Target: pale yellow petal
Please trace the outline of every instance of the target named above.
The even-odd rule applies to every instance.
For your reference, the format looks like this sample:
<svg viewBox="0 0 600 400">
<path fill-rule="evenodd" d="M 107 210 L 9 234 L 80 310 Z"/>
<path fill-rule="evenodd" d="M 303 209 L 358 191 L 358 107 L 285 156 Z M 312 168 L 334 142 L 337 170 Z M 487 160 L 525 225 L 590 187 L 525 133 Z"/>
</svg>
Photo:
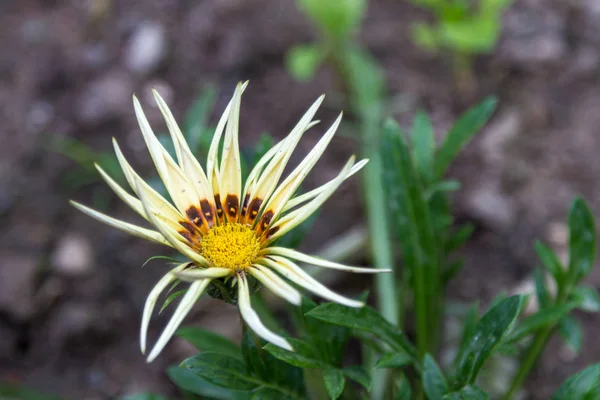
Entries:
<svg viewBox="0 0 600 400">
<path fill-rule="evenodd" d="M 295 305 L 300 305 L 302 300 L 300 292 L 299 292 L 277 275 L 264 266 L 259 265 L 255 265 L 247 270 L 252 275 L 271 291 L 282 298 Z"/>
<path fill-rule="evenodd" d="M 120 199 L 128 205 L 141 216 L 147 220 L 148 218 L 146 215 L 140 200 L 133 196 L 128 193 L 116 182 L 97 164 L 94 165 L 104 180 L 108 185 L 117 195 Z"/>
<path fill-rule="evenodd" d="M 219 278 L 227 276 L 232 275 L 232 270 L 228 268 L 208 267 L 210 268 L 192 268 L 181 271 L 174 274 L 181 280 L 186 281 L 192 282 L 200 279 L 207 279 Z"/>
</svg>

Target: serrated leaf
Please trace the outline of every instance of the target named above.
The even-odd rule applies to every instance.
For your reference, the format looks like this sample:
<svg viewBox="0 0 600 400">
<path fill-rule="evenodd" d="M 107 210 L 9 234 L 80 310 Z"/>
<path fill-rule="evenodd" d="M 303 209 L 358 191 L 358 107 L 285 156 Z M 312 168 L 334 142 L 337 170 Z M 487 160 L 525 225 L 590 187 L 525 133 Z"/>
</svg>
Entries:
<svg viewBox="0 0 600 400">
<path fill-rule="evenodd" d="M 588 367 L 567 379 L 553 396 L 551 400 L 596 400 L 600 394 L 600 363 Z"/>
<path fill-rule="evenodd" d="M 388 344 L 394 349 L 398 351 L 403 350 L 413 358 L 413 363 L 418 364 L 416 357 L 416 350 L 406 337 L 403 331 L 386 320 L 376 311 L 369 306 L 365 306 L 361 308 L 353 308 L 334 303 L 325 303 L 311 310 L 306 315 L 334 324 L 361 330 L 372 333 Z"/>
<path fill-rule="evenodd" d="M 575 304 L 571 302 L 570 303 L 558 305 L 539 310 L 539 311 L 523 320 L 510 334 L 506 341 L 509 342 L 515 342 L 520 340 L 526 336 L 535 332 L 539 329 L 549 325 L 553 325 L 555 324 L 575 308 Z"/>
<path fill-rule="evenodd" d="M 316 71 L 323 59 L 324 53 L 318 45 L 314 44 L 308 45 L 299 45 L 292 48 L 286 55 L 286 65 L 287 69 L 294 79 L 302 82 L 312 79 Z"/>
<path fill-rule="evenodd" d="M 580 325 L 574 317 L 569 314 L 560 320 L 559 325 L 559 332 L 564 341 L 568 348 L 576 354 L 580 352 L 583 340 L 583 331 Z"/>
<path fill-rule="evenodd" d="M 596 248 L 596 234 L 594 216 L 584 200 L 580 198 L 576 198 L 573 202 L 569 214 L 569 255 L 570 257 L 568 271 L 574 284 L 586 276 L 590 271 L 594 264 Z"/>
<path fill-rule="evenodd" d="M 233 394 L 231 390 L 215 385 L 201 378 L 189 369 L 177 366 L 173 366 L 168 368 L 166 372 L 172 382 L 181 389 L 202 396 L 212 398 L 218 400 L 228 400 L 233 398 Z"/>
<path fill-rule="evenodd" d="M 483 390 L 476 386 L 469 385 L 462 388 L 461 390 L 450 393 L 443 396 L 442 400 L 488 400 L 489 396 Z"/>
<path fill-rule="evenodd" d="M 460 152 L 470 141 L 489 119 L 495 110 L 497 102 L 496 98 L 488 97 L 479 104 L 469 110 L 460 117 L 450 129 L 444 141 L 439 148 L 436 157 L 436 178 L 442 178 L 449 166 Z"/>
<path fill-rule="evenodd" d="M 340 371 L 348 378 L 358 383 L 362 386 L 369 392 L 371 388 L 371 376 L 363 367 L 358 365 L 348 367 L 344 368 Z"/>
<path fill-rule="evenodd" d="M 323 371 L 323 379 L 330 399 L 334 400 L 338 398 L 342 393 L 344 389 L 345 385 L 345 379 L 343 374 L 340 370 L 332 368 L 328 368 Z"/>
<path fill-rule="evenodd" d="M 375 368 L 381 369 L 382 368 L 401 368 L 408 365 L 412 363 L 413 361 L 412 357 L 404 351 L 396 351 L 398 352 L 388 353 L 383 355 L 376 363 Z"/>
<path fill-rule="evenodd" d="M 302 368 L 313 368 L 317 369 L 330 367 L 326 363 L 316 358 L 315 354 L 308 351 L 309 346 L 301 341 L 288 339 L 293 347 L 295 351 L 289 351 L 281 348 L 270 343 L 263 348 L 274 357 L 289 364 Z M 304 343 L 301 346 L 300 343 Z"/>
<path fill-rule="evenodd" d="M 449 390 L 447 382 L 441 370 L 433 358 L 428 354 L 426 354 L 423 363 L 423 373 L 422 371 L 423 388 L 429 400 L 442 400 L 442 398 Z"/>
<path fill-rule="evenodd" d="M 558 285 L 561 284 L 565 273 L 565 269 L 553 250 L 540 241 L 535 241 L 534 248 L 543 265 L 547 270 L 554 278 Z"/>
<path fill-rule="evenodd" d="M 590 312 L 600 312 L 600 295 L 597 289 L 591 286 L 581 285 L 574 289 L 571 295 L 573 300 L 577 305 L 579 309 Z"/>
<path fill-rule="evenodd" d="M 413 158 L 414 158 L 416 167 L 424 182 L 429 182 L 432 180 L 434 173 L 434 166 L 435 144 L 434 130 L 431 121 L 426 113 L 422 111 L 418 111 L 413 121 L 411 132 L 411 139 Z"/>
<path fill-rule="evenodd" d="M 497 346 L 501 343 L 503 338 L 514 323 L 521 309 L 523 298 L 521 295 L 515 295 L 500 301 L 500 302 L 489 310 L 479 321 L 475 327 L 474 332 L 469 341 L 461 351 L 457 359 L 458 361 L 457 374 L 454 379 L 453 388 L 460 388 L 474 382 L 485 362 L 492 354 Z"/>
<path fill-rule="evenodd" d="M 188 358 L 181 363 L 181 366 L 188 369 L 199 376 L 203 379 L 215 385 L 234 390 L 247 391 L 257 389 L 263 382 L 247 373 L 246 365 L 240 360 L 226 355 L 209 351 L 205 351 L 195 356 Z"/>
<path fill-rule="evenodd" d="M 200 328 L 194 327 L 181 327 L 176 333 L 176 335 L 191 343 L 195 347 L 199 350 L 203 350 L 223 354 L 227 356 L 242 360 L 242 355 L 240 347 L 232 342 L 228 339 L 222 336 Z"/>
</svg>

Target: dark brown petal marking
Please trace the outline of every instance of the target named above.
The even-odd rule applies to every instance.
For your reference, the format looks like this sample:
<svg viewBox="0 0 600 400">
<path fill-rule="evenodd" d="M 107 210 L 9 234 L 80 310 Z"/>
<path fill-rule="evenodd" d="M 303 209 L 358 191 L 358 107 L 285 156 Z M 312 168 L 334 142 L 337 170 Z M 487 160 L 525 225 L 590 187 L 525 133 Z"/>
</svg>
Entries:
<svg viewBox="0 0 600 400">
<path fill-rule="evenodd" d="M 182 230 L 177 232 L 189 242 L 192 243 L 193 241 L 193 237 L 191 233 L 189 231 L 185 230 Z"/>
<path fill-rule="evenodd" d="M 237 218 L 238 213 L 239 209 L 239 200 L 237 196 L 229 194 L 226 198 L 226 206 L 227 212 L 230 218 L 233 219 Z"/>
<path fill-rule="evenodd" d="M 200 226 L 203 224 L 202 217 L 200 211 L 197 207 L 193 206 L 190 206 L 186 212 L 186 214 L 189 220 L 193 222 L 196 226 Z"/>
<path fill-rule="evenodd" d="M 243 202 L 242 207 L 241 216 L 244 217 L 245 217 L 247 212 L 249 199 L 249 194 L 246 194 Z"/>
<path fill-rule="evenodd" d="M 191 223 L 184 221 L 180 221 L 179 224 L 189 232 L 189 233 L 194 234 L 197 230 Z"/>
<path fill-rule="evenodd" d="M 262 216 L 260 224 L 260 229 L 261 231 L 265 231 L 268 227 L 274 215 L 273 211 L 271 210 L 270 210 L 266 212 Z"/>
<path fill-rule="evenodd" d="M 219 218 L 221 220 L 223 216 L 223 211 L 219 193 L 218 195 L 217 193 L 214 197 L 215 198 L 216 210 L 217 215 Z"/>
<path fill-rule="evenodd" d="M 270 239 L 278 230 L 279 232 L 280 227 L 276 226 L 267 231 L 266 236 L 265 234 L 266 239 Z"/>
<path fill-rule="evenodd" d="M 249 221 L 253 223 L 254 219 L 258 216 L 258 213 L 262 204 L 263 200 L 259 198 L 254 198 L 250 204 L 248 210 L 249 208 Z"/>
<path fill-rule="evenodd" d="M 208 224 L 211 228 L 214 224 L 214 212 L 213 208 L 209 202 L 208 200 L 204 199 L 200 201 L 200 208 L 201 206 L 202 213 Z"/>
</svg>

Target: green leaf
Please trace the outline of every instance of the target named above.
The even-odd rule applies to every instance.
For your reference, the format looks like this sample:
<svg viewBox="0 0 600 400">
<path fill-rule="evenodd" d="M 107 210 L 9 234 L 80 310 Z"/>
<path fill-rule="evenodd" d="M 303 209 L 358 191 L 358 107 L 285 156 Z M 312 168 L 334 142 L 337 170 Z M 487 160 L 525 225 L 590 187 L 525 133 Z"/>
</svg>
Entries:
<svg viewBox="0 0 600 400">
<path fill-rule="evenodd" d="M 479 318 L 478 304 L 473 304 L 466 313 L 463 323 L 461 338 L 459 349 L 455 363 L 458 363 L 458 358 L 465 350 L 466 352 L 466 348 L 470 343 L 471 339 L 475 334 L 475 332 Z"/>
<path fill-rule="evenodd" d="M 248 374 L 246 366 L 241 360 L 222 354 L 209 351 L 205 351 L 195 356 L 188 358 L 181 363 L 181 366 L 190 370 L 202 378 L 218 386 L 234 390 L 239 390 L 244 391 L 253 390 L 261 386 L 262 382 L 258 379 Z"/>
<path fill-rule="evenodd" d="M 539 310 L 539 311 L 523 320 L 510 334 L 506 341 L 511 342 L 519 341 L 526 336 L 535 332 L 541 328 L 558 323 L 558 321 L 568 314 L 576 305 L 571 302 L 565 304 L 557 305 Z"/>
<path fill-rule="evenodd" d="M 426 354 L 423 363 L 423 371 L 422 376 L 423 384 L 423 388 L 429 400 L 442 400 L 443 395 L 449 391 L 447 382 L 440 368 L 430 354 Z"/>
<path fill-rule="evenodd" d="M 371 385 L 371 377 L 364 367 L 357 365 L 344 368 L 340 371 L 348 378 L 356 382 L 362 386 L 368 391 L 370 391 Z"/>
<path fill-rule="evenodd" d="M 580 352 L 583 340 L 583 332 L 581 326 L 573 316 L 568 315 L 560 320 L 559 325 L 559 332 L 561 336 L 570 350 L 577 354 Z"/>
<path fill-rule="evenodd" d="M 177 298 L 181 296 L 185 293 L 186 293 L 188 289 L 186 288 L 187 289 L 182 289 L 171 294 L 165 300 L 159 311 L 159 314 L 173 301 Z"/>
<path fill-rule="evenodd" d="M 410 384 L 410 383 L 404 374 L 403 373 L 399 380 L 396 381 L 397 390 L 397 394 L 395 400 L 411 400 L 413 399 L 412 394 L 412 390 Z"/>
<path fill-rule="evenodd" d="M 565 272 L 564 274 L 565 268 L 560 261 L 554 252 L 542 242 L 536 241 L 534 245 L 535 250 L 543 265 L 554 278 L 557 284 L 561 285 Z"/>
<path fill-rule="evenodd" d="M 444 141 L 439 148 L 436 157 L 436 175 L 439 179 L 444 175 L 449 166 L 464 147 L 483 126 L 488 121 L 495 109 L 497 104 L 496 98 L 492 97 L 488 97 L 479 104 L 466 112 L 455 123 L 449 131 Z"/>
<path fill-rule="evenodd" d="M 166 372 L 172 382 L 181 389 L 198 395 L 219 400 L 227 400 L 232 399 L 233 393 L 231 390 L 215 385 L 203 379 L 193 372 L 191 370 L 177 366 L 170 366 Z"/>
<path fill-rule="evenodd" d="M 167 256 L 157 255 L 158 256 L 153 256 L 149 258 L 143 263 L 142 267 L 146 266 L 150 261 L 157 260 L 157 259 L 166 260 L 173 263 L 179 263 L 180 261 L 172 257 Z"/>
<path fill-rule="evenodd" d="M 459 190 L 461 186 L 460 182 L 453 180 L 441 180 L 443 181 L 436 182 L 430 185 L 424 192 L 424 198 L 428 200 L 432 198 L 436 194 L 442 192 L 453 192 Z"/>
<path fill-rule="evenodd" d="M 288 399 L 291 397 L 284 397 L 281 392 L 274 390 L 270 388 L 265 388 L 263 387 L 254 392 L 251 397 L 250 400 L 279 400 Z"/>
<path fill-rule="evenodd" d="M 312 79 L 317 69 L 323 60 L 324 54 L 320 47 L 314 44 L 308 45 L 299 45 L 292 48 L 286 55 L 286 68 L 293 78 L 299 81 L 307 81 Z"/>
<path fill-rule="evenodd" d="M 0 398 L 3 400 L 61 400 L 61 397 L 52 395 L 51 394 L 43 393 L 33 389 L 25 387 L 24 385 L 8 383 L 4 382 L 0 382 Z"/>
<path fill-rule="evenodd" d="M 325 303 L 311 310 L 307 315 L 333 324 L 339 325 L 361 330 L 372 333 L 391 346 L 394 350 L 398 351 L 405 350 L 413 359 L 413 363 L 419 365 L 416 356 L 416 350 L 406 337 L 404 332 L 384 319 L 379 313 L 369 306 L 365 306 L 361 308 L 353 308 L 334 303 Z"/>
<path fill-rule="evenodd" d="M 469 385 L 462 388 L 461 390 L 446 394 L 441 400 L 488 400 L 489 396 L 481 389 L 476 386 Z"/>
<path fill-rule="evenodd" d="M 366 0 L 297 0 L 298 7 L 311 18 L 318 27 L 332 39 L 339 40 L 345 37 L 358 27 L 360 20 L 366 9 Z"/>
<path fill-rule="evenodd" d="M 490 357 L 497 346 L 501 343 L 503 338 L 515 321 L 521 309 L 521 305 L 524 297 L 520 295 L 515 295 L 502 300 L 488 311 L 475 326 L 474 332 L 466 346 L 461 351 L 458 358 L 458 372 L 454 379 L 453 389 L 460 388 L 468 384 L 472 384 L 479 373 L 486 360 Z"/>
<path fill-rule="evenodd" d="M 438 30 L 431 26 L 425 23 L 418 22 L 411 25 L 411 37 L 413 41 L 417 46 L 426 51 L 433 53 L 438 51 L 441 45 L 440 38 Z"/>
<path fill-rule="evenodd" d="M 600 295 L 596 288 L 584 285 L 580 285 L 574 289 L 571 295 L 578 308 L 585 311 L 592 312 L 600 312 Z"/>
<path fill-rule="evenodd" d="M 348 77 L 345 81 L 349 88 L 351 105 L 358 115 L 362 115 L 364 120 L 369 120 L 376 116 L 378 125 L 380 121 L 378 116 L 381 108 L 381 100 L 385 86 L 385 79 L 383 70 L 376 60 L 368 52 L 356 47 L 350 49 L 345 52 L 343 60 L 348 73 Z"/>
<path fill-rule="evenodd" d="M 430 182 L 434 175 L 434 166 L 435 144 L 434 130 L 428 115 L 422 111 L 418 111 L 413 121 L 411 132 L 411 140 L 413 157 L 417 169 L 424 182 Z"/>
<path fill-rule="evenodd" d="M 552 398 L 552 400 L 590 400 L 597 399 L 600 394 L 600 363 L 597 363 L 570 377 L 564 382 Z"/>
<path fill-rule="evenodd" d="M 292 365 L 302 368 L 313 368 L 317 369 L 330 367 L 325 363 L 318 359 L 310 349 L 309 345 L 298 340 L 288 339 L 293 347 L 295 351 L 289 351 L 281 348 L 270 343 L 264 347 L 265 350 L 276 358 Z"/>
<path fill-rule="evenodd" d="M 498 39 L 501 27 L 499 19 L 497 15 L 481 15 L 459 21 L 453 20 L 447 20 L 441 21 L 439 29 L 440 40 L 448 47 L 455 51 L 467 53 L 484 53 L 493 49 Z"/>
<path fill-rule="evenodd" d="M 569 230 L 570 234 L 569 243 L 569 251 L 570 257 L 568 270 L 573 284 L 587 276 L 594 264 L 596 248 L 596 234 L 594 217 L 584 200 L 580 198 L 576 198 L 573 202 L 569 214 Z"/>
<path fill-rule="evenodd" d="M 551 297 L 549 293 L 547 288 L 545 279 L 544 272 L 539 269 L 534 269 L 534 278 L 536 295 L 541 309 L 549 307 L 551 303 Z"/>
<path fill-rule="evenodd" d="M 388 353 L 383 355 L 376 363 L 375 368 L 381 369 L 382 368 L 401 368 L 410 364 L 413 362 L 413 358 L 408 354 L 404 351 L 396 351 L 398 352 Z"/>
<path fill-rule="evenodd" d="M 338 398 L 342 393 L 344 389 L 345 385 L 345 379 L 343 374 L 340 370 L 332 368 L 326 368 L 323 372 L 323 379 L 328 393 L 330 398 L 334 400 Z"/>
<path fill-rule="evenodd" d="M 222 336 L 200 328 L 194 327 L 182 327 L 176 333 L 176 335 L 191 343 L 195 347 L 199 350 L 205 350 L 223 354 L 237 359 L 242 360 L 242 355 L 240 347 L 232 342 L 228 339 Z"/>
</svg>

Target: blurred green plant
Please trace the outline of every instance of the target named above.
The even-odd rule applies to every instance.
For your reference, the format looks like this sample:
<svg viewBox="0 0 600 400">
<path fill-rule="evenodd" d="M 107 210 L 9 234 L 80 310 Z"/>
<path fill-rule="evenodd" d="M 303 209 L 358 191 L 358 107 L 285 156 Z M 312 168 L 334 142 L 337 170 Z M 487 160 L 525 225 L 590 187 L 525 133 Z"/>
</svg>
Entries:
<svg viewBox="0 0 600 400">
<path fill-rule="evenodd" d="M 477 0 L 473 1 L 459 0 L 411 0 L 411 2 L 433 13 L 434 21 L 430 23 L 424 22 L 415 22 L 411 28 L 411 33 L 414 43 L 422 49 L 432 53 L 449 52 L 453 62 L 453 69 L 458 86 L 468 91 L 473 84 L 472 69 L 472 57 L 477 54 L 492 52 L 498 42 L 501 30 L 502 15 L 505 10 L 514 0 Z"/>
</svg>

